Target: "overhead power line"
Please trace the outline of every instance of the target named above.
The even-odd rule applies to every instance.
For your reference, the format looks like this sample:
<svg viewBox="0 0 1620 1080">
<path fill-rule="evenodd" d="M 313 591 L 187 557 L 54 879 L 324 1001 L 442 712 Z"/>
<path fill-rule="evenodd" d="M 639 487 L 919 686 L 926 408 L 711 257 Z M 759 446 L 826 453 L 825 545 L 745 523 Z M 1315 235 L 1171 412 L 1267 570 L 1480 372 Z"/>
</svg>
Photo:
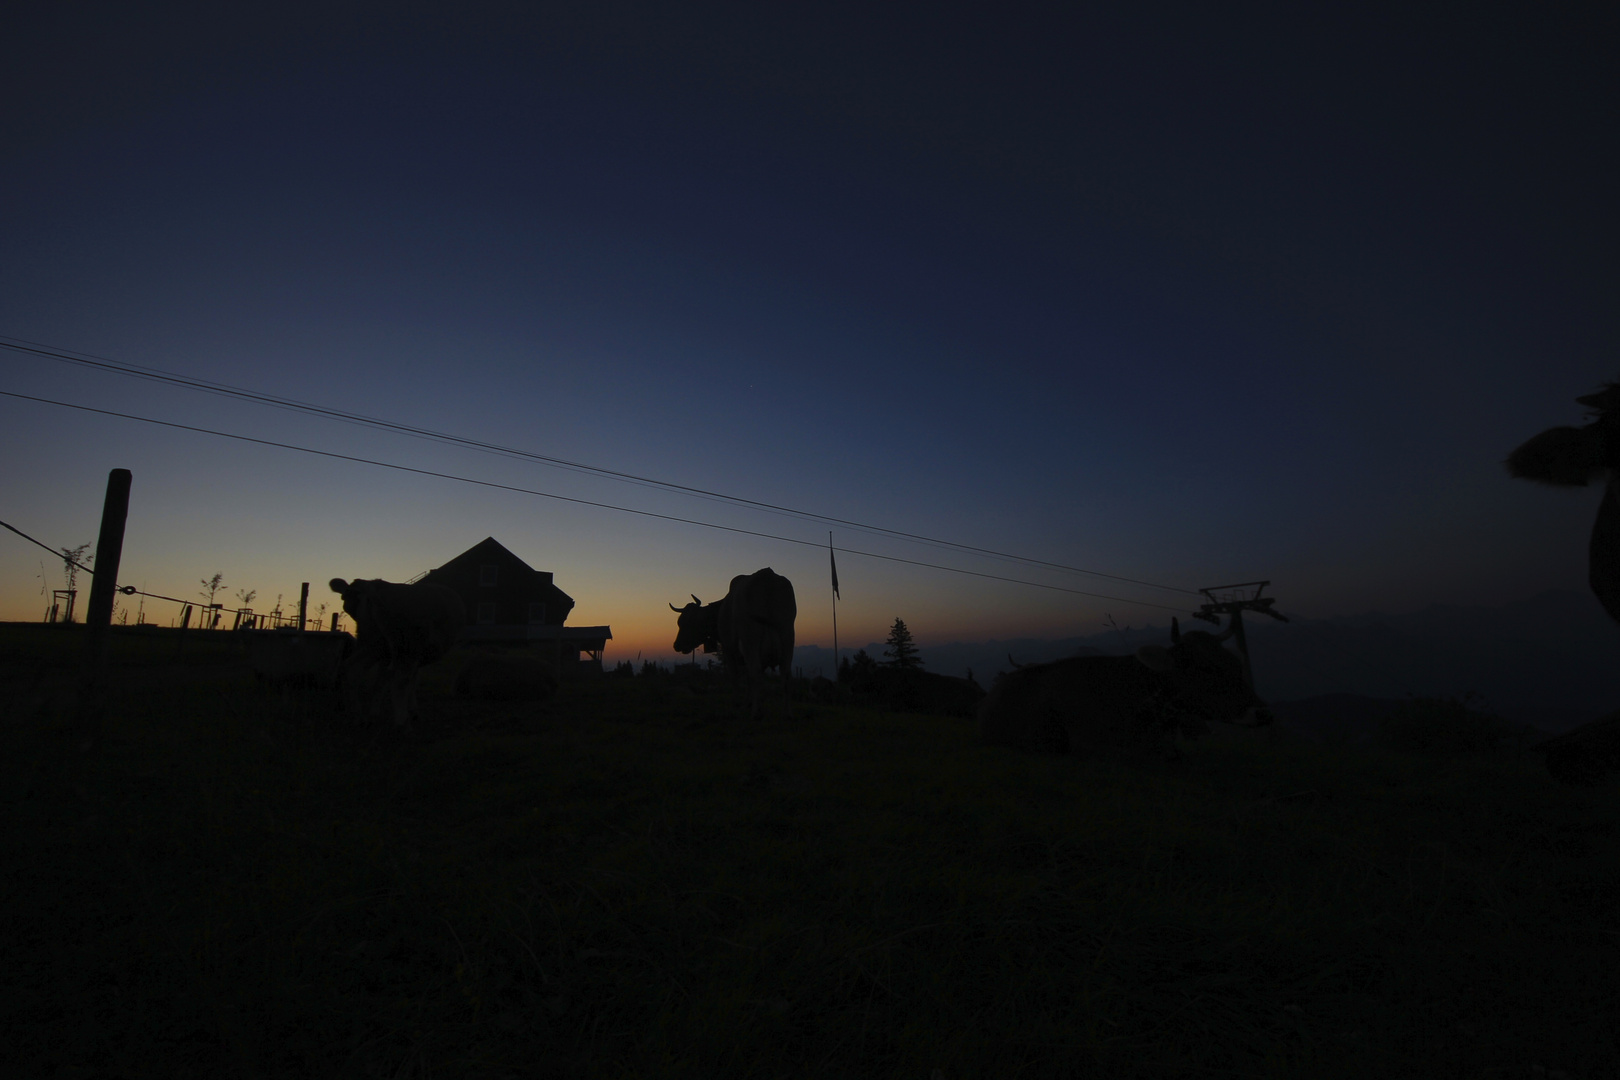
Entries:
<svg viewBox="0 0 1620 1080">
<path fill-rule="evenodd" d="M 36 342 L 0 337 L 0 347 L 62 362 L 341 421 L 580 472 L 821 523 L 833 524 L 870 533 L 967 553 L 1169 591 L 1198 595 L 1196 590 L 1126 577 L 812 512 L 578 462 L 296 400 L 93 355 L 75 353 Z"/>
<path fill-rule="evenodd" d="M 821 549 L 823 543 L 627 507 L 469 477 L 206 428 L 13 392 L 0 390 L 2 396 L 218 437 L 419 475 L 433 477 L 656 519 Z M 1098 593 L 1061 586 L 850 548 L 839 548 L 840 552 L 891 562 L 1096 598 L 1179 612 L 1185 608 Z"/>
</svg>

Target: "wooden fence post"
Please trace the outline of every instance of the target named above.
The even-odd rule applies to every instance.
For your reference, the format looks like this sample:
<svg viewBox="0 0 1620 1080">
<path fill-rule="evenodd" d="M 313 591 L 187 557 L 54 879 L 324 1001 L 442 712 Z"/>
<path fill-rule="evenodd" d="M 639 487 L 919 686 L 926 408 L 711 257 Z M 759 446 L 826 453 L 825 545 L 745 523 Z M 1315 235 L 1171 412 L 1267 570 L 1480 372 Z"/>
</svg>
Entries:
<svg viewBox="0 0 1620 1080">
<path fill-rule="evenodd" d="M 305 582 L 301 584 L 301 591 L 299 603 L 298 630 L 302 633 L 306 628 L 307 607 L 309 591 L 309 583 Z"/>
<path fill-rule="evenodd" d="M 99 732 L 105 705 L 107 636 L 117 592 L 117 580 L 132 480 L 131 471 L 124 469 L 112 469 L 109 474 L 96 550 L 96 564 L 86 616 L 86 648 L 79 704 L 79 716 L 81 728 L 81 749 L 91 749 Z"/>
</svg>

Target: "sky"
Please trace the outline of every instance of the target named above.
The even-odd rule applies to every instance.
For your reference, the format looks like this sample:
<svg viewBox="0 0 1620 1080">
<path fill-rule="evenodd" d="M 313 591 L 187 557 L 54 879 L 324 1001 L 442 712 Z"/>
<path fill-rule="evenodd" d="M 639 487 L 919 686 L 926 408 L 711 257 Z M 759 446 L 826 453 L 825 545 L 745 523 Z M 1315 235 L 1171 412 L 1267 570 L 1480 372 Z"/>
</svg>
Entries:
<svg viewBox="0 0 1620 1080">
<path fill-rule="evenodd" d="M 1279 610 L 1302 618 L 1515 601 L 1548 589 L 1585 590 L 1585 546 L 1600 492 L 1544 489 L 1507 478 L 1501 458 L 1545 426 L 1583 421 L 1574 397 L 1620 376 L 1617 14 L 1596 7 L 1402 10 L 1128 5 L 991 8 L 952 17 L 925 7 L 590 5 L 522 7 L 286 5 L 248 17 L 207 7 L 95 12 L 45 5 L 18 29 L 0 95 L 0 336 L 813 515 L 799 517 L 0 348 L 0 391 L 0 410 L 0 519 L 55 548 L 94 541 L 108 470 L 134 473 L 120 583 L 189 599 L 216 570 L 260 610 L 335 576 L 407 580 L 492 535 L 577 600 L 569 624 L 613 627 L 607 660 L 672 656 L 673 603 L 722 596 L 731 576 L 770 565 L 797 585 L 800 643 L 832 644 L 827 531 L 838 548 L 840 641 L 878 641 L 901 616 L 921 643 L 1085 634 L 1189 612 L 1202 587 L 1268 578 Z M 61 560 L 0 531 L 0 620 L 39 620 L 61 580 Z M 312 454 L 310 449 L 524 489 L 520 492 Z M 858 524 L 1025 558 L 1022 562 L 860 529 Z M 305 448 L 291 450 L 149 423 L 153 419 Z M 148 600 L 146 618 L 165 624 L 177 606 Z"/>
</svg>

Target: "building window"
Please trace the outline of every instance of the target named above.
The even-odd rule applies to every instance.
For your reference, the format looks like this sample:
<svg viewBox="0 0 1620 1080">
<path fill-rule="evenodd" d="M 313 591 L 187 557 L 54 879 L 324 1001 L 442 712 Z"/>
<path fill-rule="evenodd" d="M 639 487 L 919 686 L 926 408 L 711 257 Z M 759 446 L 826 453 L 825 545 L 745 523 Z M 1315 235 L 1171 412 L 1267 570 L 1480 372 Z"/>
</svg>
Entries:
<svg viewBox="0 0 1620 1080">
<path fill-rule="evenodd" d="M 480 587 L 493 587 L 497 585 L 498 567 L 496 564 L 485 564 L 480 566 Z"/>
<path fill-rule="evenodd" d="M 528 622 L 531 624 L 543 624 L 546 620 L 546 605 L 543 603 L 530 603 L 528 606 Z"/>
<path fill-rule="evenodd" d="M 477 611 L 477 622 L 482 625 L 492 625 L 495 621 L 495 611 L 496 605 L 492 602 L 478 604 Z"/>
</svg>

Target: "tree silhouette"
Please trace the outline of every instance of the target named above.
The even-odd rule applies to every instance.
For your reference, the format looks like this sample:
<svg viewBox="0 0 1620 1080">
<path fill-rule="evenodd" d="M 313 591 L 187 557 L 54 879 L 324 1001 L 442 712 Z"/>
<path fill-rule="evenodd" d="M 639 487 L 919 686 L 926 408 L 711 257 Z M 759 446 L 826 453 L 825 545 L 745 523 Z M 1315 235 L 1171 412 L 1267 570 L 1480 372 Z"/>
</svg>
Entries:
<svg viewBox="0 0 1620 1080">
<path fill-rule="evenodd" d="M 213 609 L 215 595 L 222 586 L 223 582 L 222 572 L 216 572 L 211 579 L 200 579 L 200 583 L 205 591 L 200 591 L 199 595 L 206 598 L 209 612 Z M 198 626 L 203 626 L 209 616 L 205 613 L 204 622 L 200 622 Z"/>
<path fill-rule="evenodd" d="M 76 547 L 59 549 L 64 562 L 64 574 L 67 590 L 71 593 L 76 591 L 77 577 L 81 567 L 80 563 L 92 563 L 95 557 L 84 555 L 93 546 L 87 542 Z M 73 603 L 70 596 L 68 612 L 69 618 L 63 621 L 71 621 Z"/>
<path fill-rule="evenodd" d="M 214 602 L 214 596 L 223 584 L 223 573 L 217 571 L 210 579 L 200 579 L 200 583 L 205 591 L 200 591 L 198 595 L 205 598 L 210 607 Z"/>
<path fill-rule="evenodd" d="M 885 655 L 891 658 L 884 665 L 894 668 L 905 670 L 921 667 L 923 662 L 918 655 L 910 632 L 903 620 L 897 617 L 886 640 Z"/>
</svg>

